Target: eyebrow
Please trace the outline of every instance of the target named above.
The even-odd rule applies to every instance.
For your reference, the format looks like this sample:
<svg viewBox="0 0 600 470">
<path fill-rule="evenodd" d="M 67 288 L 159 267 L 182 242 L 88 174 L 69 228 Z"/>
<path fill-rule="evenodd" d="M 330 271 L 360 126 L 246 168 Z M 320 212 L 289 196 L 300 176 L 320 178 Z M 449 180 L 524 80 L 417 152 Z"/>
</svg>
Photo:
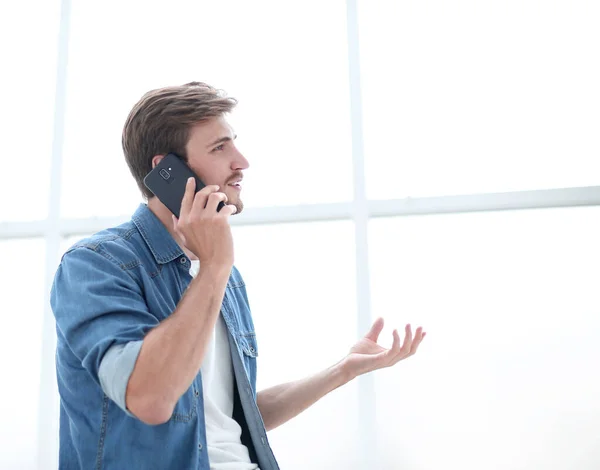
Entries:
<svg viewBox="0 0 600 470">
<path fill-rule="evenodd" d="M 213 147 L 223 143 L 235 140 L 237 137 L 237 135 L 234 135 L 233 138 L 232 138 L 228 136 L 222 137 L 211 143 L 206 147 Z"/>
</svg>

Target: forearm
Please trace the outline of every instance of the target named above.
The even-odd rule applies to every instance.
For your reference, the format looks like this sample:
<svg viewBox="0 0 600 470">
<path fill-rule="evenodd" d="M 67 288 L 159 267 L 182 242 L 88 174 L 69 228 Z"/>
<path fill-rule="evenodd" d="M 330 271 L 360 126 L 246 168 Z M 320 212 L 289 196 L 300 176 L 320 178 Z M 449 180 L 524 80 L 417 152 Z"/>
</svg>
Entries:
<svg viewBox="0 0 600 470">
<path fill-rule="evenodd" d="M 259 392 L 257 398 L 257 403 L 267 430 L 271 430 L 290 420 L 311 406 L 327 394 L 350 381 L 352 377 L 345 371 L 343 361 L 333 366 L 312 376 L 296 381 L 275 386 Z"/>
<path fill-rule="evenodd" d="M 229 269 L 208 266 L 202 269 L 193 280 L 173 313 L 157 327 L 150 331 L 143 341 L 139 355 L 127 386 L 126 397 L 127 409 L 136 416 L 149 424 L 159 424 L 168 420 L 177 401 L 189 387 L 199 371 L 217 319 L 219 314 L 229 273 Z"/>
</svg>

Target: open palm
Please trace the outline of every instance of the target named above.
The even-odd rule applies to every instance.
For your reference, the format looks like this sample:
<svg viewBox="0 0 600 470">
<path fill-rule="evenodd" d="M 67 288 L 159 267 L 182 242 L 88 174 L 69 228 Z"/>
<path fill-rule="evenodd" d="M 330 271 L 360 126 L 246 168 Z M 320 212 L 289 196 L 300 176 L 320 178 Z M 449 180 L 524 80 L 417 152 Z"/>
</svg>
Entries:
<svg viewBox="0 0 600 470">
<path fill-rule="evenodd" d="M 410 324 L 406 325 L 404 341 L 401 346 L 399 334 L 397 330 L 393 330 L 393 343 L 390 349 L 386 349 L 377 343 L 380 334 L 384 326 L 384 322 L 383 318 L 378 318 L 374 323 L 369 332 L 353 346 L 345 360 L 347 368 L 355 377 L 381 368 L 393 366 L 400 361 L 414 355 L 426 334 L 422 329 L 422 327 L 418 327 L 413 338 L 412 330 Z"/>
</svg>

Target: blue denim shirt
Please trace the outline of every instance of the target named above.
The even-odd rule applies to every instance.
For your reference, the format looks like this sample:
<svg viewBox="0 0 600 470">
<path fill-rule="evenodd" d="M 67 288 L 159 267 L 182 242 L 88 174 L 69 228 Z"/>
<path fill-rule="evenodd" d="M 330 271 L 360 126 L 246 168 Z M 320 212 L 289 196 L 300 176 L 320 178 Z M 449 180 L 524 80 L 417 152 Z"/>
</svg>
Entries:
<svg viewBox="0 0 600 470">
<path fill-rule="evenodd" d="M 200 373 L 177 403 L 170 420 L 162 425 L 153 426 L 142 423 L 126 409 L 125 394 L 127 384 L 146 334 L 172 313 L 190 282 L 190 261 L 156 216 L 142 203 L 129 222 L 101 232 L 76 244 L 64 254 L 55 276 L 51 294 L 51 303 L 57 326 L 56 368 L 61 402 L 59 468 L 63 470 L 80 469 L 135 470 L 209 470 L 202 389 L 202 378 Z M 235 380 L 234 401 L 234 417 L 243 428 L 242 441 L 249 449 L 251 457 L 261 470 L 277 470 L 278 466 L 267 439 L 264 425 L 256 403 L 257 343 L 244 283 L 237 269 L 233 267 L 220 310 L 227 326 Z"/>
</svg>

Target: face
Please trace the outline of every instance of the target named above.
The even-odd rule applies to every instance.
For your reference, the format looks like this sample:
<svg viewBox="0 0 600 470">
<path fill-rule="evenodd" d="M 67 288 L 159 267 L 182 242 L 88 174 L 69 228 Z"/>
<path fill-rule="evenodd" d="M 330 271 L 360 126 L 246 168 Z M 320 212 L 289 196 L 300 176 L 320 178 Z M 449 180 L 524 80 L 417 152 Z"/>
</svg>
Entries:
<svg viewBox="0 0 600 470">
<path fill-rule="evenodd" d="M 243 176 L 243 171 L 249 167 L 249 163 L 236 147 L 234 141 L 236 137 L 232 129 L 224 117 L 216 117 L 196 125 L 190 129 L 190 137 L 186 149 L 189 165 L 203 182 L 208 185 L 219 185 L 219 192 L 224 192 L 227 196 L 229 204 L 235 205 L 237 210 L 236 214 L 242 213 L 243 205 L 241 198 L 241 183 Z"/>
</svg>

